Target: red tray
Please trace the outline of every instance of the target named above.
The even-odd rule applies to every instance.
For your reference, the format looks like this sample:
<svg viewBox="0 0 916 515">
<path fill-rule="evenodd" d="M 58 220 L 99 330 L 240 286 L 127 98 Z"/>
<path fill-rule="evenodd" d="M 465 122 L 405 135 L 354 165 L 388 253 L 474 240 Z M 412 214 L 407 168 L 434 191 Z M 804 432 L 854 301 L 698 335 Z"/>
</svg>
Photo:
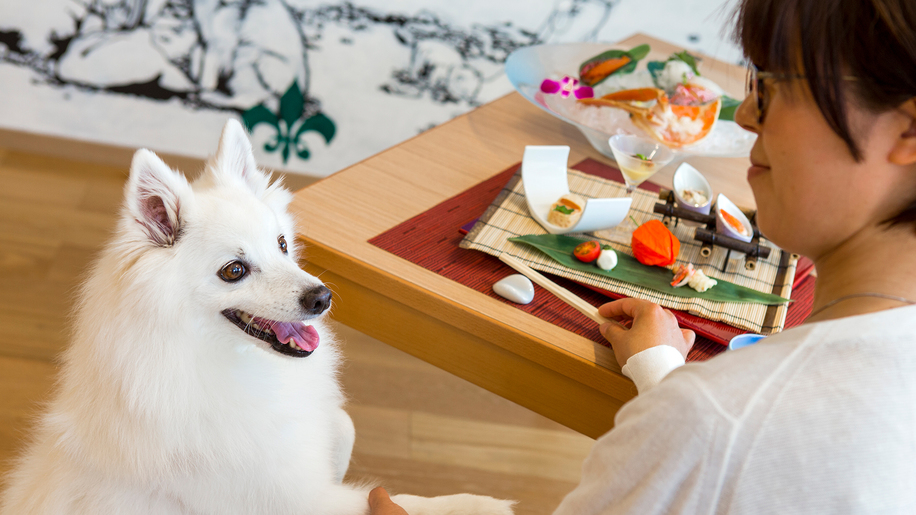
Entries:
<svg viewBox="0 0 916 515">
<path fill-rule="evenodd" d="M 492 284 L 502 278 L 517 273 L 494 257 L 482 252 L 457 247 L 464 235 L 458 229 L 470 227 L 493 201 L 519 167 L 514 165 L 500 173 L 369 240 L 370 243 L 425 268 L 601 344 L 608 345 L 597 329 L 596 324 L 537 285 L 535 300 L 527 305 L 513 304 L 492 292 Z M 680 323 L 694 330 L 700 335 L 687 361 L 705 360 L 725 349 L 724 345 L 732 336 L 746 332 L 722 323 L 710 321 L 685 312 L 675 311 Z M 791 297 L 796 301 L 790 306 L 785 327 L 797 326 L 808 315 L 813 297 L 814 277 L 807 277 L 804 263 L 800 262 L 798 269 L 803 273 L 796 275 L 797 285 Z M 555 281 L 595 306 L 621 296 L 610 292 L 598 292 L 564 278 L 550 276 Z M 582 172 L 621 182 L 622 178 L 618 169 L 591 159 L 587 159 L 572 167 Z M 641 187 L 650 191 L 658 191 L 659 186 L 647 181 Z"/>
</svg>

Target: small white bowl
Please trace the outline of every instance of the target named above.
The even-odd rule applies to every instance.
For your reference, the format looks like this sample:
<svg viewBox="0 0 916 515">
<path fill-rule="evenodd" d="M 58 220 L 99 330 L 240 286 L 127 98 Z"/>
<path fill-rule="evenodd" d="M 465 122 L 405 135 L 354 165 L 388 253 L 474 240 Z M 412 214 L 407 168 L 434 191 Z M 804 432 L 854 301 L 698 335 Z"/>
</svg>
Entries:
<svg viewBox="0 0 916 515">
<path fill-rule="evenodd" d="M 752 345 L 766 337 L 765 335 L 748 333 L 736 336 L 731 339 L 728 345 L 728 350 L 735 350 Z"/>
<path fill-rule="evenodd" d="M 615 227 L 626 217 L 632 202 L 631 197 L 587 199 L 582 215 L 574 226 L 567 228 L 559 227 L 547 221 L 547 216 L 551 207 L 562 196 L 570 193 L 567 176 L 568 156 L 570 148 L 566 146 L 526 146 L 522 163 L 522 178 L 527 204 L 532 218 L 551 234 L 560 234 L 595 231 Z"/>
<path fill-rule="evenodd" d="M 675 197 L 680 207 L 687 210 L 709 215 L 712 203 L 712 189 L 706 178 L 693 166 L 685 162 L 679 165 L 674 174 L 672 183 Z M 707 197 L 707 202 L 700 206 L 696 206 L 683 198 L 681 192 L 688 189 L 695 190 L 700 192 Z"/>
<path fill-rule="evenodd" d="M 716 228 L 718 233 L 746 242 L 750 242 L 753 238 L 753 227 L 750 222 L 741 210 L 725 196 L 721 193 L 717 196 L 716 207 Z M 721 213 L 723 209 L 741 222 L 748 231 L 750 235 L 745 235 L 737 231 L 729 224 L 725 220 Z"/>
</svg>

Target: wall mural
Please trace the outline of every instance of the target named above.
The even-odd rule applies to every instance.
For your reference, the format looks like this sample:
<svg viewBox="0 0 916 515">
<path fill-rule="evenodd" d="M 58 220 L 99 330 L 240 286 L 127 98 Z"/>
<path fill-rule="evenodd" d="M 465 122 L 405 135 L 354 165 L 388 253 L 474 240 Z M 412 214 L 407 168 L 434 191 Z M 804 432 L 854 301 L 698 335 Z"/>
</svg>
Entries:
<svg viewBox="0 0 916 515">
<path fill-rule="evenodd" d="M 28 2 L 4 2 L 0 9 L 0 83 L 5 91 L 0 106 L 8 114 L 0 118 L 2 127 L 133 147 L 140 146 L 197 157 L 213 146 L 225 117 L 239 117 L 249 126 L 262 163 L 283 169 L 322 177 L 512 90 L 501 70 L 506 57 L 518 47 L 548 42 L 593 41 L 600 38 L 621 5 L 633 0 L 564 0 L 548 2 L 466 0 L 462 3 L 418 0 L 321 3 L 308 0 L 35 0 Z M 636 26 L 626 33 L 606 38 L 614 40 L 640 29 Z M 687 41 L 697 43 L 701 37 L 691 32 Z"/>
</svg>

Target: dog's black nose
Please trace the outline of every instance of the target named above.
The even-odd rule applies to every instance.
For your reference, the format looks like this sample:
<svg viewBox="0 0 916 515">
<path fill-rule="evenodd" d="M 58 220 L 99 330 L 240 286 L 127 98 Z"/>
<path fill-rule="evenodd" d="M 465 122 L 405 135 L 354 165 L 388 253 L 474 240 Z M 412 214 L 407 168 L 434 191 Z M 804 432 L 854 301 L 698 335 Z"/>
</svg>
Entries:
<svg viewBox="0 0 916 515">
<path fill-rule="evenodd" d="M 322 285 L 313 288 L 305 292 L 300 298 L 300 304 L 304 309 L 306 313 L 318 315 L 322 313 L 328 309 L 330 305 L 332 294 L 328 288 Z"/>
</svg>

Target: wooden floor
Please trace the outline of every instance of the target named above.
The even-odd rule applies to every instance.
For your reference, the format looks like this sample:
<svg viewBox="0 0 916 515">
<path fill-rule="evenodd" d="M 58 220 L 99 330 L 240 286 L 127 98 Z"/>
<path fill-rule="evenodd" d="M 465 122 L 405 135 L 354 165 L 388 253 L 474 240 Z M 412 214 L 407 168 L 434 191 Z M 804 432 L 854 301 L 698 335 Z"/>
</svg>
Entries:
<svg viewBox="0 0 916 515">
<path fill-rule="evenodd" d="M 351 401 L 348 409 L 356 425 L 357 438 L 349 478 L 384 485 L 393 491 L 426 495 L 471 492 L 518 500 L 517 514 L 549 514 L 578 480 L 580 466 L 593 441 L 343 325 L 339 327 L 347 360 L 342 379 Z M 128 166 L 109 166 L 48 157 L 0 148 L 0 410 L 0 473 L 5 473 L 42 400 L 46 399 L 56 373 L 55 357 L 64 349 L 74 289 L 114 225 Z M 294 176 L 286 181 L 295 188 L 308 182 Z"/>
</svg>

